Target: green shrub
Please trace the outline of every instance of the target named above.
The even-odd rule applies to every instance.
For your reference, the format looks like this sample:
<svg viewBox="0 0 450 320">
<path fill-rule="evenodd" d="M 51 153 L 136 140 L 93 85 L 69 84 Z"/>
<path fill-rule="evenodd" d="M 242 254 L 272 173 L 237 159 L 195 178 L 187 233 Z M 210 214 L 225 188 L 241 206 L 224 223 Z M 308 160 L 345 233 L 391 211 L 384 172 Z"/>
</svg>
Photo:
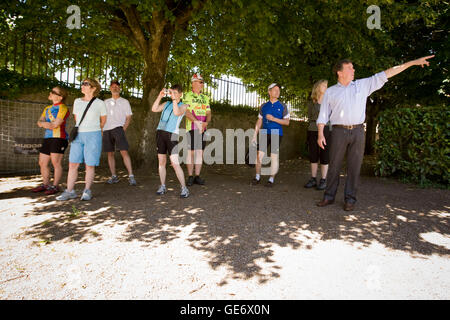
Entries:
<svg viewBox="0 0 450 320">
<path fill-rule="evenodd" d="M 212 112 L 227 113 L 243 113 L 253 115 L 257 115 L 259 109 L 257 108 L 245 105 L 231 105 L 230 103 L 226 102 L 211 102 L 211 108 Z"/>
<path fill-rule="evenodd" d="M 376 145 L 378 160 L 376 167 L 376 174 L 382 176 L 397 176 L 407 181 L 417 183 L 422 186 L 439 184 L 450 187 L 450 148 L 449 144 L 450 138 L 450 106 L 441 107 L 418 107 L 393 109 L 382 112 L 379 116 L 379 129 L 380 135 Z"/>
</svg>

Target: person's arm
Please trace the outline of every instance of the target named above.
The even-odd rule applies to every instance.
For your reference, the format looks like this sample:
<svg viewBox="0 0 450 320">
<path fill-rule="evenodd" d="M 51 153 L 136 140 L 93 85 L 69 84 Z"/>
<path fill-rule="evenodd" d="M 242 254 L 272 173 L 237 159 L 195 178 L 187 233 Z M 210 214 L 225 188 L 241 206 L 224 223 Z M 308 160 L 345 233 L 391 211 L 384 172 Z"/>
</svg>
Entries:
<svg viewBox="0 0 450 320">
<path fill-rule="evenodd" d="M 258 117 L 258 119 L 256 123 L 255 128 L 254 134 L 252 139 L 252 143 L 256 143 L 257 139 L 257 136 L 262 126 L 263 121 L 262 123 L 262 117 Z"/>
<path fill-rule="evenodd" d="M 324 94 L 322 99 L 322 103 L 320 105 L 320 109 L 318 117 L 316 121 L 316 124 L 318 128 L 318 137 L 317 142 L 320 148 L 325 149 L 326 141 L 326 140 L 323 133 L 325 125 L 328 123 L 330 115 L 329 98 L 330 91 L 327 89 Z"/>
<path fill-rule="evenodd" d="M 187 119 L 188 119 L 195 124 L 195 128 L 200 129 L 202 128 L 203 124 L 203 122 L 198 120 L 192 112 L 189 112 L 189 111 L 188 107 L 185 115 Z"/>
<path fill-rule="evenodd" d="M 50 122 L 42 121 L 40 126 L 43 128 L 51 130 L 53 130 L 59 127 L 64 121 L 63 119 L 57 118 L 54 121 Z"/>
<path fill-rule="evenodd" d="M 107 117 L 105 114 L 104 116 L 100 116 L 100 126 L 103 133 L 103 129 L 107 119 Z"/>
<path fill-rule="evenodd" d="M 43 129 L 43 125 L 46 121 L 45 122 L 45 117 L 43 116 L 41 116 L 37 122 L 38 127 L 42 127 Z"/>
<path fill-rule="evenodd" d="M 126 118 L 126 120 L 123 126 L 123 130 L 126 131 L 131 121 L 132 115 L 127 115 Z"/>
<path fill-rule="evenodd" d="M 103 129 L 106 123 L 107 119 L 107 110 L 106 105 L 103 100 L 98 100 L 96 101 L 100 101 L 101 105 L 100 110 L 100 126 L 102 134 L 103 134 Z"/>
<path fill-rule="evenodd" d="M 288 126 L 290 122 L 290 119 L 286 118 L 287 119 L 281 119 L 277 118 L 270 114 L 269 113 L 266 117 L 267 120 L 275 122 L 281 125 L 283 125 Z"/>
<path fill-rule="evenodd" d="M 179 104 L 172 98 L 173 109 L 173 113 L 175 116 L 179 116 L 183 115 L 186 111 L 186 105 L 180 102 L 180 104 Z"/>
<path fill-rule="evenodd" d="M 162 99 L 165 94 L 164 89 L 163 89 L 158 96 L 154 102 L 151 109 L 152 112 L 162 112 L 164 109 L 164 103 L 160 104 L 161 99 Z"/>
<path fill-rule="evenodd" d="M 208 109 L 206 113 L 207 119 L 206 117 L 206 122 L 203 122 L 202 126 L 203 124 L 202 132 L 206 131 L 208 125 L 211 120 L 212 114 L 210 109 Z"/>
<path fill-rule="evenodd" d="M 412 66 L 418 65 L 422 66 L 423 69 L 424 65 L 429 66 L 429 61 L 426 60 L 434 57 L 436 55 L 431 55 L 407 62 L 403 64 L 393 67 L 384 71 L 387 77 L 388 78 L 392 77 L 404 71 L 408 68 Z"/>
<path fill-rule="evenodd" d="M 326 141 L 325 137 L 324 136 L 324 130 L 325 124 L 319 123 L 317 124 L 318 130 L 318 138 L 317 142 L 320 148 L 325 149 Z"/>
</svg>

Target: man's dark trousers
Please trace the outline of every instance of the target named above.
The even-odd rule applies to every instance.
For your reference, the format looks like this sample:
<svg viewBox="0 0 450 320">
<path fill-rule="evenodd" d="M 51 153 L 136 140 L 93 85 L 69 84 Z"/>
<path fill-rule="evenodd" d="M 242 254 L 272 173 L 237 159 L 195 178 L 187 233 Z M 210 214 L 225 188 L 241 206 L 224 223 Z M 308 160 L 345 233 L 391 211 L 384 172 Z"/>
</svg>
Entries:
<svg viewBox="0 0 450 320">
<path fill-rule="evenodd" d="M 359 181 L 360 171 L 364 155 L 365 137 L 364 127 L 361 124 L 360 126 L 352 129 L 346 129 L 341 127 L 333 126 L 331 134 L 330 151 L 330 161 L 327 176 L 327 186 L 324 195 L 324 199 L 329 200 L 334 200 L 338 188 L 340 172 L 345 154 L 347 153 L 347 175 L 344 193 L 344 201 L 353 204 L 356 202 L 356 194 Z"/>
</svg>

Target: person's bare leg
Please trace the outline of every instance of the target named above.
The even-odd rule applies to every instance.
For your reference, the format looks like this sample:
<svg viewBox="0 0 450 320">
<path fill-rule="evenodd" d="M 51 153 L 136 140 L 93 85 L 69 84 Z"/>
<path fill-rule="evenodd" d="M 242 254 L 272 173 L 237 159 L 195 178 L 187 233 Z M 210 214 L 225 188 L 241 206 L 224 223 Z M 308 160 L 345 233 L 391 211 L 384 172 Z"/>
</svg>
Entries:
<svg viewBox="0 0 450 320">
<path fill-rule="evenodd" d="M 165 185 L 166 175 L 166 170 L 167 156 L 164 154 L 158 154 L 158 168 L 160 179 L 161 185 Z"/>
<path fill-rule="evenodd" d="M 310 163 L 311 167 L 311 177 L 315 178 L 317 177 L 318 163 Z"/>
<path fill-rule="evenodd" d="M 94 181 L 95 175 L 95 166 L 90 166 L 86 165 L 85 182 L 85 189 L 89 189 L 90 190 L 92 185 Z"/>
<path fill-rule="evenodd" d="M 195 174 L 196 176 L 200 176 L 203 160 L 203 150 L 195 150 Z"/>
<path fill-rule="evenodd" d="M 49 169 L 50 156 L 42 153 L 40 153 L 39 158 L 39 163 L 41 174 L 43 180 L 43 184 L 45 185 L 49 185 L 50 183 L 50 167 Z"/>
<path fill-rule="evenodd" d="M 264 158 L 265 152 L 261 151 L 258 151 L 258 152 L 255 165 L 256 173 L 256 174 L 260 175 L 261 174 L 262 160 Z"/>
<path fill-rule="evenodd" d="M 80 164 L 78 163 L 69 163 L 69 168 L 67 180 L 67 189 L 70 193 L 71 192 L 74 190 L 74 187 L 78 177 L 78 169 Z"/>
<path fill-rule="evenodd" d="M 58 186 L 60 182 L 63 172 L 62 164 L 63 154 L 57 153 L 51 153 L 50 157 L 51 159 L 54 170 L 54 175 L 53 184 L 54 186 Z"/>
<path fill-rule="evenodd" d="M 328 171 L 328 164 L 326 165 L 321 165 L 321 171 L 322 179 L 326 179 L 326 178 Z"/>
<path fill-rule="evenodd" d="M 275 176 L 278 172 L 279 168 L 279 155 L 274 153 L 271 153 L 271 177 L 273 180 Z"/>
<path fill-rule="evenodd" d="M 173 154 L 175 155 L 171 155 L 170 158 L 172 165 L 173 168 L 180 183 L 182 187 L 184 187 L 186 186 L 185 182 L 185 178 L 183 170 L 180 165 L 179 162 L 179 158 L 177 154 Z"/>
<path fill-rule="evenodd" d="M 112 177 L 116 175 L 115 158 L 115 153 L 113 152 L 108 152 L 108 162 Z"/>
<path fill-rule="evenodd" d="M 188 170 L 188 174 L 189 176 L 193 176 L 194 168 L 194 150 L 189 150 L 189 152 L 187 156 L 187 161 L 186 165 Z"/>
<path fill-rule="evenodd" d="M 124 164 L 128 172 L 129 177 L 130 176 L 133 175 L 131 159 L 127 150 L 121 150 L 120 152 L 122 156 Z"/>
</svg>

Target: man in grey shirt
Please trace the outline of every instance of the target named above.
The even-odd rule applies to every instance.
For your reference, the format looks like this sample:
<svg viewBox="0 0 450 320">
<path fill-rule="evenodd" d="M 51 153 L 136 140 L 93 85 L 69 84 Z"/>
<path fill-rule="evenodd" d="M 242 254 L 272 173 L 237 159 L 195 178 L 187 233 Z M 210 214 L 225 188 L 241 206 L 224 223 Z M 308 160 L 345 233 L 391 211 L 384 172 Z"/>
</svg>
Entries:
<svg viewBox="0 0 450 320">
<path fill-rule="evenodd" d="M 379 89 L 387 82 L 389 78 L 398 74 L 412 66 L 418 65 L 422 66 L 429 65 L 428 59 L 435 57 L 432 55 L 407 62 L 376 74 L 370 77 L 353 81 L 355 72 L 351 60 L 340 60 L 333 69 L 338 78 L 338 83 L 327 89 L 322 100 L 319 116 L 317 122 L 319 132 L 317 141 L 320 147 L 324 148 L 327 143 L 323 133 L 325 124 L 330 121 L 332 129 L 330 148 L 330 162 L 327 177 L 327 186 L 325 190 L 323 200 L 316 204 L 320 207 L 326 206 L 334 202 L 339 182 L 339 174 L 346 151 L 347 153 L 347 176 L 344 194 L 344 210 L 349 211 L 353 210 L 356 199 L 357 186 L 364 153 L 365 139 L 364 127 L 366 104 L 367 97 L 375 91 Z"/>
</svg>

